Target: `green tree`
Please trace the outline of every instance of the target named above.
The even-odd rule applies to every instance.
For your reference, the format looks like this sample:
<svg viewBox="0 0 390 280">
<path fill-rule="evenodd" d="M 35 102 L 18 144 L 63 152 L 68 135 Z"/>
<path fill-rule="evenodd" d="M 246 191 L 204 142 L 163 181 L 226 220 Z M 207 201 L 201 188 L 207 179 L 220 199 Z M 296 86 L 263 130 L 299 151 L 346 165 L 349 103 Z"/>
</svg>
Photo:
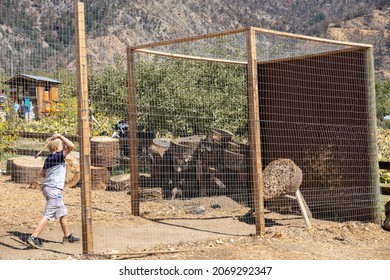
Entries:
<svg viewBox="0 0 390 280">
<path fill-rule="evenodd" d="M 377 116 L 378 120 L 383 121 L 384 116 L 390 115 L 390 81 L 385 81 L 383 82 L 377 82 L 375 86 L 376 94 L 376 102 Z"/>
</svg>

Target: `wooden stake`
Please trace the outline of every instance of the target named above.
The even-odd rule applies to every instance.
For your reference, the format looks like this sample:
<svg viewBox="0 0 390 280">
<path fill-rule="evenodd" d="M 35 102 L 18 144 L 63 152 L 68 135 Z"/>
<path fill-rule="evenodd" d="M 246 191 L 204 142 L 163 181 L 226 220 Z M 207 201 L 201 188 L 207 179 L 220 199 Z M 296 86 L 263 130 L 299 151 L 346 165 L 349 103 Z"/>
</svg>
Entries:
<svg viewBox="0 0 390 280">
<path fill-rule="evenodd" d="M 247 32 L 247 42 L 248 64 L 248 77 L 247 75 L 249 122 L 249 139 L 250 151 L 251 167 L 254 208 L 256 223 L 256 235 L 261 235 L 265 233 L 264 201 L 263 188 L 264 190 L 263 182 L 262 165 L 260 135 L 260 117 L 259 104 L 258 83 L 256 49 L 256 34 L 251 28 Z"/>
<path fill-rule="evenodd" d="M 307 206 L 306 202 L 305 202 L 303 197 L 299 189 L 298 189 L 295 194 L 295 196 L 297 200 L 302 214 L 306 225 L 309 228 L 311 228 L 311 224 L 310 222 L 309 215 L 306 209 L 308 209 Z M 311 211 L 310 214 L 311 216 Z"/>
<path fill-rule="evenodd" d="M 140 216 L 140 204 L 138 196 L 138 190 L 139 186 L 138 181 L 138 152 L 137 129 L 137 121 L 136 98 L 136 89 L 135 66 L 135 51 L 131 49 L 128 49 L 127 54 L 128 64 L 127 62 L 128 76 L 128 100 L 129 104 L 128 119 L 129 131 L 128 135 L 129 139 L 130 167 L 130 175 L 131 197 L 131 208 L 133 216 Z"/>
<path fill-rule="evenodd" d="M 80 164 L 81 186 L 81 204 L 82 226 L 82 236 L 83 254 L 93 254 L 93 248 L 92 218 L 91 193 L 91 169 L 90 146 L 90 131 L 88 111 L 88 96 L 87 73 L 87 62 L 86 43 L 85 26 L 84 3 L 75 0 L 74 5 L 75 23 L 75 27 L 77 59 L 77 83 L 78 105 L 78 125 L 80 140 L 79 139 L 80 149 Z"/>
</svg>

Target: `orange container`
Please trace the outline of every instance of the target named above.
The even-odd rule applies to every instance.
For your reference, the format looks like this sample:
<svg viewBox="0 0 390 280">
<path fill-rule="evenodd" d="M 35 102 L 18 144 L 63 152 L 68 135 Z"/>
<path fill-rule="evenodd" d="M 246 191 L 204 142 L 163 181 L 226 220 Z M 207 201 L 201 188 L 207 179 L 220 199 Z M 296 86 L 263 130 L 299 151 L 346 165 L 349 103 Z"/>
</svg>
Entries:
<svg viewBox="0 0 390 280">
<path fill-rule="evenodd" d="M 58 89 L 57 87 L 51 87 L 50 90 L 50 100 L 56 102 L 60 101 L 59 100 Z"/>
<path fill-rule="evenodd" d="M 44 94 L 44 101 L 49 101 L 50 99 L 49 91 L 45 91 Z"/>
</svg>

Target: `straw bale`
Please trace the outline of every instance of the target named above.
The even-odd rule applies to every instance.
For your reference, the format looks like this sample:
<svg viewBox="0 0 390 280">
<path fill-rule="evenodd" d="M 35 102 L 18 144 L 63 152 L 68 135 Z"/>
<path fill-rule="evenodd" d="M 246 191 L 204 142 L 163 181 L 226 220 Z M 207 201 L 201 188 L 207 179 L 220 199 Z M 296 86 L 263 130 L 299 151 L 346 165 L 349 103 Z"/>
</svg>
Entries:
<svg viewBox="0 0 390 280">
<path fill-rule="evenodd" d="M 267 165 L 263 172 L 264 188 L 264 198 L 266 199 L 284 195 L 294 193 L 298 190 L 302 181 L 302 171 L 292 160 L 288 159 L 280 159 L 272 161 L 269 165 Z"/>
</svg>

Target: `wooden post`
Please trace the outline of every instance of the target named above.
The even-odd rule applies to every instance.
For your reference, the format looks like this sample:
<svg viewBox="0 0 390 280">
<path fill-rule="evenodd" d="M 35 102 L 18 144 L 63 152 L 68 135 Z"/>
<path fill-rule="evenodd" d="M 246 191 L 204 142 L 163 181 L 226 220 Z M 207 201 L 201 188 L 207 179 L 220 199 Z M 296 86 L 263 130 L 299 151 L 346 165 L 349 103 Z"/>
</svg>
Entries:
<svg viewBox="0 0 390 280">
<path fill-rule="evenodd" d="M 365 67 L 366 91 L 367 96 L 369 111 L 369 132 L 368 136 L 369 138 L 368 142 L 369 146 L 369 158 L 371 166 L 371 179 L 372 185 L 375 198 L 374 203 L 376 211 L 372 215 L 373 220 L 380 225 L 381 223 L 380 201 L 379 170 L 377 154 L 377 138 L 376 127 L 377 129 L 376 120 L 376 104 L 375 81 L 374 64 L 373 51 L 373 47 L 371 46 L 366 49 L 364 55 L 365 63 Z"/>
<path fill-rule="evenodd" d="M 310 230 L 311 226 L 310 219 L 311 215 L 311 212 L 309 212 L 309 208 L 307 206 L 306 202 L 303 197 L 299 189 L 298 189 L 295 194 L 295 197 L 298 203 L 303 217 L 306 225 Z"/>
<path fill-rule="evenodd" d="M 90 132 L 88 110 L 88 97 L 87 74 L 87 60 L 86 45 L 85 26 L 84 3 L 75 0 L 74 4 L 75 20 L 75 26 L 77 61 L 77 83 L 78 105 L 78 127 L 80 150 L 81 199 L 82 231 L 82 238 L 83 254 L 93 254 L 92 214 L 91 197 L 91 175 L 90 142 Z"/>
<path fill-rule="evenodd" d="M 134 62 L 135 51 L 132 49 L 128 49 L 127 54 L 128 61 L 127 65 L 128 75 L 128 102 L 129 108 L 128 112 L 129 138 L 130 167 L 130 177 L 131 199 L 131 208 L 133 216 L 140 216 L 140 205 L 138 194 L 138 153 L 137 130 L 137 121 L 136 98 L 136 89 L 135 66 L 135 60 Z"/>
<path fill-rule="evenodd" d="M 256 235 L 260 235 L 265 233 L 264 201 L 263 192 L 263 184 L 262 163 L 261 154 L 260 131 L 260 118 L 259 105 L 258 82 L 257 66 L 256 47 L 256 34 L 253 29 L 249 28 L 246 33 L 247 39 L 248 69 L 247 83 L 248 91 L 249 127 L 249 136 L 250 156 L 252 180 L 253 198 L 256 223 L 255 225 L 256 229 Z"/>
</svg>

